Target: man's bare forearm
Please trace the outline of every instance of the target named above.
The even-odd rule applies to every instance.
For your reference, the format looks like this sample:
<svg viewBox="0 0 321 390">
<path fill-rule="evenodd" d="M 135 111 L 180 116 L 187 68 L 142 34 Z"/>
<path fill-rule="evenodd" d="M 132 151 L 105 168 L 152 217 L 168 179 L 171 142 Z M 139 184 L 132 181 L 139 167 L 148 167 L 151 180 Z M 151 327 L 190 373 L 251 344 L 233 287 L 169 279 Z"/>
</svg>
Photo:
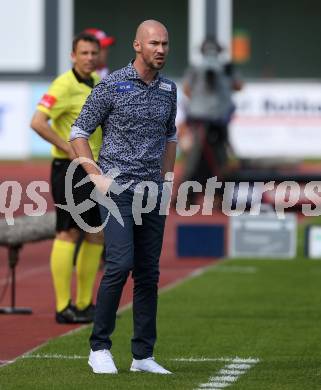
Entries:
<svg viewBox="0 0 321 390">
<path fill-rule="evenodd" d="M 112 178 L 107 176 L 105 177 L 94 160 L 93 155 L 88 142 L 87 138 L 75 138 L 70 142 L 73 149 L 77 157 L 86 159 L 88 161 L 81 161 L 81 164 L 89 176 L 91 180 L 96 187 L 102 194 L 106 194 L 113 180 Z"/>
<path fill-rule="evenodd" d="M 169 172 L 173 172 L 176 156 L 176 151 L 177 143 L 175 142 L 167 142 L 165 148 L 165 150 L 163 160 L 162 176 L 165 177 L 166 173 Z"/>
<path fill-rule="evenodd" d="M 34 130 L 45 140 L 59 149 L 63 151 L 69 155 L 70 153 L 70 146 L 66 141 L 59 137 L 57 133 L 53 130 L 48 122 L 49 118 L 44 112 L 36 111 L 33 116 L 30 126 Z"/>
<path fill-rule="evenodd" d="M 95 175 L 100 175 L 101 173 L 95 161 L 87 139 L 85 138 L 77 138 L 71 141 L 70 142 L 70 143 L 77 157 L 82 158 L 84 158 L 91 161 L 82 161 L 81 163 L 86 172 L 90 175 L 94 174 Z"/>
</svg>

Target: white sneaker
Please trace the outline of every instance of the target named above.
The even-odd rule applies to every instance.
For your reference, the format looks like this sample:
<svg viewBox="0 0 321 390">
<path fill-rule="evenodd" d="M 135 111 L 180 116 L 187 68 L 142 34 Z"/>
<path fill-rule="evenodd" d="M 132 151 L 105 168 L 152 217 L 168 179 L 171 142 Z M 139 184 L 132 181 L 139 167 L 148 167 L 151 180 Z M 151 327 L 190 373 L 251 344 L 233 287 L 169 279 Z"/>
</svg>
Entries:
<svg viewBox="0 0 321 390">
<path fill-rule="evenodd" d="M 159 374 L 172 374 L 172 373 L 161 366 L 156 362 L 155 363 L 154 357 L 150 357 L 145 359 L 139 360 L 133 359 L 130 369 L 130 371 L 135 372 L 147 372 Z"/>
<path fill-rule="evenodd" d="M 112 355 L 109 350 L 105 349 L 104 350 L 92 351 L 91 349 L 90 353 L 88 363 L 91 366 L 94 373 L 103 374 L 115 374 L 119 373 L 114 363 Z"/>
</svg>

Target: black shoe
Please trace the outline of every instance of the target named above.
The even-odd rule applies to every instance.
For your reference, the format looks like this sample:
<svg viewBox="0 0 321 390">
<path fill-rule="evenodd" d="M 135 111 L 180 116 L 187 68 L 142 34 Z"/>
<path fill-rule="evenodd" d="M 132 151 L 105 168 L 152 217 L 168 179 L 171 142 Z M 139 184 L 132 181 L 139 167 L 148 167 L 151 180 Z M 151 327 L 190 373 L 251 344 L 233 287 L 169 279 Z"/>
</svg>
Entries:
<svg viewBox="0 0 321 390">
<path fill-rule="evenodd" d="M 80 310 L 75 307 L 74 306 L 75 314 L 79 322 L 84 323 L 88 323 L 93 322 L 95 310 L 95 305 L 91 304 L 89 304 L 85 309 L 81 310 Z"/>
<path fill-rule="evenodd" d="M 74 307 L 70 304 L 68 304 L 68 306 L 63 310 L 59 312 L 56 312 L 56 322 L 62 324 L 71 324 L 78 323 Z"/>
</svg>

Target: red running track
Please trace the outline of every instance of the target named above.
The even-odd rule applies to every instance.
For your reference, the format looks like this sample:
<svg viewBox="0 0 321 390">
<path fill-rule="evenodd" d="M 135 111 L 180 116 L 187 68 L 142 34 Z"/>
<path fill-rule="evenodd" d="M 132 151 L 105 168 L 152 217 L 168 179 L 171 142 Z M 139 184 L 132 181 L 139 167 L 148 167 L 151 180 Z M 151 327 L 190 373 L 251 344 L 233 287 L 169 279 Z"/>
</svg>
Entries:
<svg viewBox="0 0 321 390">
<path fill-rule="evenodd" d="M 8 315 L 0 314 L 0 363 L 4 364 L 51 339 L 76 328 L 76 325 L 57 325 L 54 320 L 54 296 L 49 267 L 49 258 L 51 246 L 51 241 L 25 245 L 21 251 L 19 263 L 17 267 L 17 290 L 16 305 L 22 307 L 31 307 L 34 313 L 30 315 Z M 167 286 L 189 276 L 197 269 L 213 263 L 214 259 L 177 258 L 175 234 L 177 224 L 186 222 L 186 218 L 180 217 L 172 213 L 167 220 L 162 254 L 160 262 L 160 287 Z M 48 180 L 50 168 L 48 162 L 39 162 L 33 163 L 4 164 L 0 165 L 0 182 L 7 180 L 17 180 L 22 186 L 23 191 L 22 198 L 22 206 L 16 211 L 15 216 L 23 214 L 23 204 L 31 202 L 25 194 L 26 186 L 33 180 Z M 7 252 L 5 248 L 0 248 L 0 296 L 7 280 L 6 276 L 8 271 Z M 197 216 L 192 218 L 192 222 L 212 223 L 225 222 L 227 218 L 219 214 L 209 217 Z M 132 283 L 130 277 L 122 294 L 121 306 L 131 302 L 132 298 Z M 0 304 L 7 307 L 10 303 L 9 288 Z M 48 203 L 48 210 L 53 209 L 50 193 L 44 195 Z M 96 290 L 101 276 L 97 277 Z"/>
</svg>

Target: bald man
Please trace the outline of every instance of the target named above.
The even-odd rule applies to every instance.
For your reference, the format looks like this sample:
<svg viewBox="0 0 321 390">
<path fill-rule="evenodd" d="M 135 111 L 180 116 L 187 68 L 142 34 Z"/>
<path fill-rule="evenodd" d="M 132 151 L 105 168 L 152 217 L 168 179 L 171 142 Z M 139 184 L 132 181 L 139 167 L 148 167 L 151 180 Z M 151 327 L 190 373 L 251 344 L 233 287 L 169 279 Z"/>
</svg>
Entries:
<svg viewBox="0 0 321 390">
<path fill-rule="evenodd" d="M 88 362 L 94 373 L 116 374 L 118 372 L 110 351 L 112 345 L 111 336 L 115 327 L 116 314 L 124 285 L 131 271 L 134 282 L 133 307 L 134 333 L 132 339 L 132 351 L 133 359 L 130 372 L 142 371 L 161 374 L 170 374 L 170 372 L 158 364 L 152 356 L 156 337 L 157 296 L 159 275 L 159 261 L 162 245 L 165 222 L 165 213 L 160 211 L 160 202 L 166 174 L 173 171 L 177 144 L 175 123 L 176 111 L 176 85 L 159 73 L 165 64 L 169 48 L 168 32 L 164 25 L 157 21 L 149 20 L 139 24 L 133 44 L 136 55 L 135 60 L 107 77 L 93 90 L 72 128 L 71 143 L 77 156 L 87 158 L 87 162 L 83 166 L 98 190 L 115 203 L 121 216 L 121 221 L 113 216 L 105 206 L 101 207 L 102 220 L 107 222 L 104 228 L 106 252 L 106 271 L 101 281 L 97 299 L 93 331 L 90 340 L 91 350 Z M 103 140 L 98 162 L 99 168 L 94 162 L 87 140 L 99 123 L 103 125 Z M 154 210 L 142 213 L 137 219 L 137 207 L 146 207 L 147 204 L 155 204 Z M 123 191 L 117 196 L 113 190 L 113 185 L 123 186 Z M 116 168 L 120 172 L 114 179 L 107 173 Z"/>
</svg>

